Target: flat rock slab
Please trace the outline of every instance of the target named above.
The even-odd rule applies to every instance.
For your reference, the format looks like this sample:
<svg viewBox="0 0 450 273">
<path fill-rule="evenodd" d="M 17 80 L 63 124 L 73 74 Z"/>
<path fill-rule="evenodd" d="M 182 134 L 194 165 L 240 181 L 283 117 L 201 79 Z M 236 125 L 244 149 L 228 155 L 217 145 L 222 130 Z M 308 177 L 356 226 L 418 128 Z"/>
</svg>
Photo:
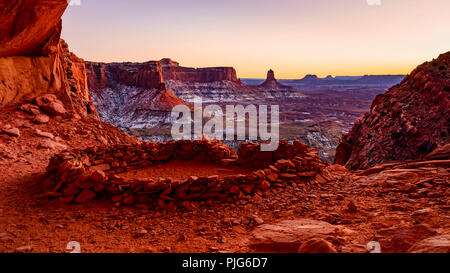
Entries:
<svg viewBox="0 0 450 273">
<path fill-rule="evenodd" d="M 339 233 L 345 232 L 352 233 L 350 230 L 321 221 L 308 219 L 298 219 L 294 220 L 287 220 L 279 222 L 275 224 L 265 224 L 258 227 L 253 231 L 249 240 L 248 245 L 252 250 L 271 253 L 275 252 L 288 253 L 293 253 L 297 252 L 300 246 L 305 242 L 312 238 L 334 236 Z"/>
<path fill-rule="evenodd" d="M 419 242 L 409 249 L 408 253 L 450 253 L 450 235 L 443 235 L 439 236 L 436 236 L 428 238 Z"/>
<path fill-rule="evenodd" d="M 405 253 L 416 243 L 420 241 L 435 235 L 436 233 L 431 227 L 425 224 L 419 224 L 414 226 L 404 227 L 397 227 L 382 229 L 377 232 L 376 236 L 381 245 L 381 253 Z"/>
</svg>

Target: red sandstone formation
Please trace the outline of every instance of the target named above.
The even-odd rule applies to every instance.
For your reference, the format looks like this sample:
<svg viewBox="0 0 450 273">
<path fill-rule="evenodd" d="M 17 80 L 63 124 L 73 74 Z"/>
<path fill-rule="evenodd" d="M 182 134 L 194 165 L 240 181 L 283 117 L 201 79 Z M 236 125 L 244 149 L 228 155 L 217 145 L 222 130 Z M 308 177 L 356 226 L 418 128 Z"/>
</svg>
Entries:
<svg viewBox="0 0 450 273">
<path fill-rule="evenodd" d="M 89 83 L 90 89 L 107 88 L 107 82 L 112 80 L 111 77 L 117 82 L 126 85 L 133 85 L 149 89 L 154 88 L 159 88 L 159 84 L 169 80 L 191 82 L 208 83 L 218 81 L 228 81 L 237 82 L 236 71 L 231 67 L 194 68 L 182 67 L 176 62 L 169 59 L 163 59 L 160 61 L 151 61 L 144 63 L 100 63 L 86 62 L 88 73 Z"/>
<path fill-rule="evenodd" d="M 254 88 L 260 93 L 267 94 L 264 96 L 271 97 L 282 100 L 287 99 L 296 99 L 305 97 L 298 90 L 290 86 L 285 85 L 281 84 L 276 80 L 275 75 L 273 70 L 269 70 L 267 74 L 267 80 L 260 85 Z"/>
<path fill-rule="evenodd" d="M 281 84 L 276 80 L 275 75 L 273 70 L 269 70 L 267 74 L 267 78 L 266 81 L 261 84 L 260 87 L 267 89 L 270 91 L 272 91 L 284 89 L 290 89 L 295 92 L 295 88 L 294 88 Z"/>
<path fill-rule="evenodd" d="M 155 88 L 156 85 L 159 90 L 160 89 L 165 89 L 165 85 L 163 84 L 162 69 L 161 64 L 157 62 L 148 62 L 139 66 L 139 70 L 136 76 L 136 86 L 141 87 L 146 89 L 150 89 Z M 157 86 L 158 82 L 160 86 Z"/>
<path fill-rule="evenodd" d="M 221 81 L 225 81 L 238 82 L 237 75 L 235 69 L 231 67 L 221 67 L 199 68 L 191 68 L 179 66 L 179 63 L 175 62 L 170 59 L 166 58 L 161 60 L 163 72 L 163 78 L 165 82 L 170 80 L 177 81 L 189 82 L 208 83 Z"/>
<path fill-rule="evenodd" d="M 67 0 L 58 0 L 42 1 L 38 0 L 26 1 L 3 1 L 0 5 L 0 18 L 2 22 L 0 29 L 0 58 L 0 80 L 0 104 L 30 101 L 37 96 L 49 93 L 55 94 L 65 105 L 68 110 L 75 114 L 85 117 L 89 116 L 98 117 L 88 92 L 85 73 L 84 62 L 69 51 L 67 44 L 60 39 L 61 25 L 61 17 L 68 4 Z"/>
<path fill-rule="evenodd" d="M 128 130 L 135 128 L 157 128 L 162 129 L 162 126 L 169 124 L 171 119 L 170 115 L 172 108 L 178 105 L 188 105 L 187 103 L 169 91 L 167 89 L 162 77 L 162 67 L 160 62 L 152 61 L 144 63 L 98 63 L 86 62 L 87 76 L 88 85 L 90 90 L 98 112 L 103 120 L 121 128 Z"/>
<path fill-rule="evenodd" d="M 147 89 L 155 89 L 166 90 L 166 85 L 168 91 L 183 100 L 191 101 L 195 95 L 210 101 L 214 100 L 217 101 L 230 100 L 235 101 L 250 98 L 252 93 L 256 94 L 253 89 L 241 83 L 237 78 L 235 69 L 230 67 L 194 68 L 182 67 L 176 62 L 169 59 L 163 59 L 160 61 L 152 61 L 145 63 L 96 63 L 86 62 L 88 73 L 88 81 L 89 89 L 95 91 L 101 95 L 105 92 L 99 92 L 99 90 L 107 88 L 113 88 L 117 89 L 117 84 L 129 86 L 134 86 Z M 103 102 L 99 100 L 97 106 Z"/>
<path fill-rule="evenodd" d="M 84 117 L 88 116 L 97 117 L 97 114 L 88 91 L 86 79 L 84 61 L 69 51 L 68 46 L 62 39 L 57 45 L 56 52 L 52 53 L 48 56 L 37 57 L 19 56 L 11 56 L 0 58 L 0 104 L 4 104 L 31 100 L 35 97 L 44 94 L 50 93 L 54 94 L 62 101 L 70 111 Z"/>
<path fill-rule="evenodd" d="M 0 4 L 0 21 L 2 22 L 0 26 L 0 57 L 9 56 L 46 56 L 57 51 L 62 25 L 61 18 L 68 4 L 67 0 L 17 0 L 13 1 L 2 1 Z"/>
<path fill-rule="evenodd" d="M 415 160 L 420 159 L 435 149 L 450 142 L 450 51 L 430 62 L 426 62 L 418 67 L 398 85 L 393 87 L 383 95 L 379 95 L 374 101 L 370 111 L 358 120 L 349 134 L 343 137 L 341 143 L 338 147 L 335 162 L 346 166 L 351 169 L 363 169 L 383 163 L 401 160 Z"/>
<path fill-rule="evenodd" d="M 106 70 L 106 65 L 102 63 L 85 62 L 85 65 L 87 73 L 87 78 L 88 88 L 91 90 L 97 90 L 109 87 L 109 77 L 111 77 L 112 76 L 110 72 Z"/>
<path fill-rule="evenodd" d="M 109 87 L 114 87 L 118 84 L 139 87 L 146 89 L 158 89 L 163 90 L 165 89 L 162 78 L 162 70 L 160 62 L 151 61 L 144 63 L 112 63 L 108 64 L 104 63 L 100 63 L 86 62 L 86 65 L 88 84 L 90 90 L 98 90 Z"/>
<path fill-rule="evenodd" d="M 205 101 L 210 102 L 221 102 L 253 100 L 262 96 L 252 88 L 242 83 L 237 77 L 235 69 L 231 67 L 190 68 L 181 66 L 176 62 L 167 58 L 161 60 L 163 72 L 163 78 L 169 90 L 179 97 L 187 101 L 192 102 L 195 96 L 200 97 Z"/>
</svg>

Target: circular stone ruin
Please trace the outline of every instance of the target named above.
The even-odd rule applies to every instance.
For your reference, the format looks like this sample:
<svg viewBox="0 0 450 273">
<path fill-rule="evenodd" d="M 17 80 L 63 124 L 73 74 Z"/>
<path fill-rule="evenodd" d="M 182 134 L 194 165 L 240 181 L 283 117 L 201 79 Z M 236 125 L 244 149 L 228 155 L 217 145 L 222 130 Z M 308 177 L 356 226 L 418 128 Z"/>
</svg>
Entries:
<svg viewBox="0 0 450 273">
<path fill-rule="evenodd" d="M 192 208 L 194 202 L 205 204 L 233 202 L 275 187 L 282 188 L 294 183 L 307 183 L 324 180 L 320 173 L 326 164 L 319 161 L 317 151 L 296 141 L 292 144 L 283 141 L 275 152 L 260 152 L 260 144 L 250 143 L 241 144 L 237 155 L 227 146 L 220 141 L 200 140 L 198 141 L 182 141 L 163 143 L 144 142 L 139 145 L 123 145 L 111 147 L 96 147 L 75 151 L 65 151 L 53 157 L 48 166 L 44 185 L 50 190 L 46 196 L 55 198 L 64 203 L 84 203 L 99 199 L 107 199 L 119 204 L 146 208 L 171 210 L 179 207 Z"/>
</svg>

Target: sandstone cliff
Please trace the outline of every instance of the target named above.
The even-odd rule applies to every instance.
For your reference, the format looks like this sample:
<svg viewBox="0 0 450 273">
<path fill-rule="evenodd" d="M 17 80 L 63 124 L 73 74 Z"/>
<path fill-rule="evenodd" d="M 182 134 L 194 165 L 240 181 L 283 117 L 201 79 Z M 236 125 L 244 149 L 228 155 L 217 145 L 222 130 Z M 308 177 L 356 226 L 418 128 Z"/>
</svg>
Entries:
<svg viewBox="0 0 450 273">
<path fill-rule="evenodd" d="M 257 86 L 252 86 L 244 84 L 237 78 L 235 69 L 230 67 L 202 68 L 193 68 L 181 67 L 178 63 L 174 62 L 169 59 L 163 59 L 163 78 L 169 90 L 179 97 L 187 101 L 193 101 L 195 96 L 203 98 L 203 102 L 234 102 L 239 101 L 244 102 L 260 100 L 266 101 L 269 100 L 280 100 L 305 97 L 297 90 L 289 86 L 278 83 L 274 75 L 273 70 L 269 71 L 268 80 L 261 85 Z"/>
<path fill-rule="evenodd" d="M 231 67 L 220 67 L 198 68 L 183 67 L 173 60 L 167 58 L 161 60 L 163 72 L 163 78 L 169 90 L 179 97 L 190 102 L 194 101 L 195 96 L 203 98 L 203 102 L 224 102 L 248 100 L 253 98 L 255 94 L 254 90 L 237 79 L 237 74 L 235 69 Z"/>
<path fill-rule="evenodd" d="M 157 127 L 162 130 L 165 126 L 173 121 L 170 115 L 173 107 L 182 104 L 186 105 L 187 103 L 172 93 L 168 91 L 162 77 L 162 67 L 160 62 L 154 61 L 143 63 L 100 63 L 86 62 L 87 76 L 88 85 L 96 107 L 102 120 L 106 121 L 127 131 L 141 129 L 149 129 Z"/>
<path fill-rule="evenodd" d="M 88 85 L 90 90 L 98 90 L 109 87 L 114 87 L 119 84 L 123 85 L 139 87 L 149 89 L 159 89 L 163 90 L 165 88 L 162 79 L 162 70 L 160 62 L 151 61 L 144 63 L 104 63 L 86 62 L 87 76 Z"/>
<path fill-rule="evenodd" d="M 0 57 L 24 55 L 31 56 L 46 56 L 56 51 L 62 27 L 61 18 L 65 10 L 68 5 L 68 1 L 64 0 L 17 0 L 13 1 L 0 1 L 0 21 L 2 22 L 0 26 Z"/>
<path fill-rule="evenodd" d="M 344 136 L 337 150 L 335 162 L 344 165 L 351 169 L 362 169 L 383 163 L 401 160 L 420 159 L 435 149 L 448 143 L 450 139 L 450 51 L 430 62 L 426 62 L 418 67 L 398 85 L 391 88 L 387 93 L 377 96 L 373 103 L 371 110 L 358 120 L 349 134 Z"/>
<path fill-rule="evenodd" d="M 237 82 L 237 74 L 234 68 L 230 67 L 221 67 L 199 68 L 195 68 L 183 67 L 179 65 L 179 63 L 175 62 L 167 58 L 160 61 L 162 65 L 163 71 L 163 77 L 165 82 L 170 80 L 177 81 L 182 81 L 204 83 L 208 83 L 220 81 L 228 81 Z"/>
<path fill-rule="evenodd" d="M 61 25 L 61 17 L 67 5 L 67 0 L 55 0 L 41 1 L 37 0 L 27 1 L 9 1 L 5 3 L 0 3 L 0 18 L 2 22 L 0 29 L 0 105 L 11 103 L 16 103 L 30 100 L 40 95 L 48 93 L 55 94 L 65 105 L 66 109 L 75 114 L 85 117 L 90 116 L 98 118 L 87 88 L 84 61 L 70 52 L 66 43 L 60 39 Z"/>
</svg>

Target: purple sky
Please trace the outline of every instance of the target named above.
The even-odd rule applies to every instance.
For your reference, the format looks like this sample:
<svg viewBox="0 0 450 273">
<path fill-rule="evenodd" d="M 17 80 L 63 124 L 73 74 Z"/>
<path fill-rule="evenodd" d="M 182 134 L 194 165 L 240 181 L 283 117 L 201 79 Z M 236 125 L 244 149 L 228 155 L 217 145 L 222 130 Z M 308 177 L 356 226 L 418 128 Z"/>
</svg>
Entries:
<svg viewBox="0 0 450 273">
<path fill-rule="evenodd" d="M 186 66 L 200 67 L 207 66 L 232 66 L 236 68 L 239 77 L 264 77 L 269 68 L 274 69 L 278 78 L 299 78 L 308 73 L 324 75 L 396 74 L 407 73 L 420 63 L 429 60 L 450 49 L 450 0 L 381 0 L 381 5 L 369 5 L 367 0 L 165 0 L 80 0 L 81 6 L 70 6 L 63 17 L 63 37 L 78 56 L 90 61 L 137 61 L 158 60 L 167 56 Z"/>
</svg>

